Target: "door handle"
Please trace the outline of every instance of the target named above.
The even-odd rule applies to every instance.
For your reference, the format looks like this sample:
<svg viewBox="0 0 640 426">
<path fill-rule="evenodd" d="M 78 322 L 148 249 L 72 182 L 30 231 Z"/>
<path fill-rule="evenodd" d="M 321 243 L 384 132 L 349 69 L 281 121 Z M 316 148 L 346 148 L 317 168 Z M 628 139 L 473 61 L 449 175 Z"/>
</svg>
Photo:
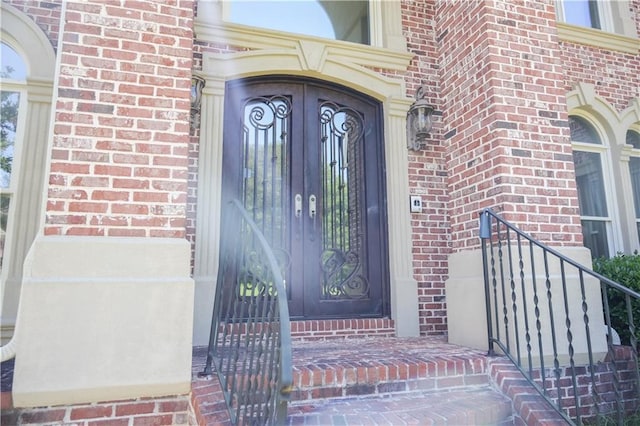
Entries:
<svg viewBox="0 0 640 426">
<path fill-rule="evenodd" d="M 309 212 L 309 216 L 313 221 L 312 227 L 311 230 L 309 237 L 310 240 L 313 241 L 315 240 L 316 226 L 316 197 L 313 193 L 309 197 L 308 203 Z"/>
<path fill-rule="evenodd" d="M 302 197 L 300 194 L 296 194 L 294 198 L 294 202 L 295 208 L 294 206 L 295 217 L 300 218 L 302 214 Z"/>
<path fill-rule="evenodd" d="M 316 196 L 312 194 L 312 195 L 309 196 L 309 217 L 313 219 L 315 219 L 316 215 Z"/>
</svg>

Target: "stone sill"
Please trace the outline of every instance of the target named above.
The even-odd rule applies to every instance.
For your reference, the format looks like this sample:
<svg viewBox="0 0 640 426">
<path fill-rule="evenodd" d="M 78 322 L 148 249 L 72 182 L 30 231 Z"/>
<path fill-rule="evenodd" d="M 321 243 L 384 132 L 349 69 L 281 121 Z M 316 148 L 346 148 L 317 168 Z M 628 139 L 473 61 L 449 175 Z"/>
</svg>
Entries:
<svg viewBox="0 0 640 426">
<path fill-rule="evenodd" d="M 558 31 L 558 35 L 561 41 L 566 41 L 579 44 L 589 45 L 609 50 L 617 51 L 632 54 L 638 54 L 640 50 L 640 39 L 632 37 L 625 36 L 596 29 L 584 27 L 558 22 L 557 25 Z"/>
</svg>

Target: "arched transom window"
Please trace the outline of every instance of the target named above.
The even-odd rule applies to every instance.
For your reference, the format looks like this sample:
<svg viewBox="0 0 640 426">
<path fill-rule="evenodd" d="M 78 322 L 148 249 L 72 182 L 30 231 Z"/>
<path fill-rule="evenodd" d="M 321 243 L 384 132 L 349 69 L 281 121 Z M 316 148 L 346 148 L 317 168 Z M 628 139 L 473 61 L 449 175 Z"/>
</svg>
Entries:
<svg viewBox="0 0 640 426">
<path fill-rule="evenodd" d="M 365 0 L 321 1 L 312 0 L 290 1 L 232 1 L 228 2 L 228 21 L 246 25 L 314 36 L 363 44 L 370 44 L 369 2 Z"/>
</svg>

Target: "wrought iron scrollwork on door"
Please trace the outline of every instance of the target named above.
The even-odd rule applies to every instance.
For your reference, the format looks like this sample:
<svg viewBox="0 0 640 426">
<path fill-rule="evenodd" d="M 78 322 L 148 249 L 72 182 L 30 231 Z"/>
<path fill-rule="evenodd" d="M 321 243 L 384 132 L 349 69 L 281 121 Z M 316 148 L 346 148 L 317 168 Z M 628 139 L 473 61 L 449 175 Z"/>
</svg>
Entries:
<svg viewBox="0 0 640 426">
<path fill-rule="evenodd" d="M 288 182 L 289 129 L 292 110 L 291 100 L 285 96 L 275 96 L 271 97 L 253 97 L 246 100 L 242 112 L 242 185 L 241 195 L 243 206 L 251 215 L 252 219 L 265 237 L 278 259 L 282 274 L 286 277 L 291 258 L 288 248 L 286 223 L 284 216 L 288 210 L 287 198 Z M 260 288 L 253 285 L 249 292 L 272 291 L 267 288 Z M 247 271 L 258 267 L 259 261 L 252 265 L 250 260 Z"/>
<path fill-rule="evenodd" d="M 322 160 L 322 251 L 322 297 L 326 299 L 365 298 L 369 296 L 369 284 L 364 273 L 366 264 L 363 221 L 363 186 L 364 182 L 363 163 L 365 124 L 362 114 L 351 108 L 343 107 L 333 102 L 324 101 L 320 105 L 320 121 Z"/>
</svg>

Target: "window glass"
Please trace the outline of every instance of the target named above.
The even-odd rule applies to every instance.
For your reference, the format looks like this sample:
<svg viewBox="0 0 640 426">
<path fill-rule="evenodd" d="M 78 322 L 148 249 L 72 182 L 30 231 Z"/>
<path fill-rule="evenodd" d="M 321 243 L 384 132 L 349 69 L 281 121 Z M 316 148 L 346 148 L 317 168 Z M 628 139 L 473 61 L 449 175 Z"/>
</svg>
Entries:
<svg viewBox="0 0 640 426">
<path fill-rule="evenodd" d="M 607 217 L 608 215 L 601 159 L 601 154 L 594 152 L 574 151 L 573 155 L 576 172 L 576 176 L 580 209 L 582 216 L 601 217 Z"/>
<path fill-rule="evenodd" d="M 599 17 L 597 1 L 591 0 L 563 0 L 562 4 L 563 6 L 564 21 L 571 24 L 593 28 L 601 29 Z"/>
<path fill-rule="evenodd" d="M 630 163 L 629 163 L 632 186 L 634 206 L 635 207 L 636 225 L 640 239 L 640 156 L 635 156 L 630 158 Z M 626 138 L 626 143 L 631 145 L 636 149 L 640 149 L 640 133 L 630 130 L 628 130 Z"/>
<path fill-rule="evenodd" d="M 634 204 L 635 206 L 636 218 L 640 221 L 640 157 L 630 157 L 630 171 L 632 184 Z"/>
<path fill-rule="evenodd" d="M 593 126 L 581 117 L 571 116 L 569 119 L 570 132 L 571 136 L 571 140 L 575 142 L 580 142 L 596 144 L 601 144 L 601 140 Z"/>
<path fill-rule="evenodd" d="M 575 169 L 579 204 L 582 221 L 582 229 L 584 245 L 591 250 L 592 257 L 609 257 L 609 245 L 608 232 L 609 220 L 603 168 L 603 152 L 580 150 L 579 147 L 574 147 L 573 157 Z M 569 120 L 572 141 L 602 146 L 602 143 L 594 127 L 581 117 L 571 116 Z"/>
<path fill-rule="evenodd" d="M 364 44 L 369 44 L 369 10 L 368 1 L 321 1 L 309 0 L 287 1 L 240 1 L 236 0 L 229 2 L 230 9 L 229 20 L 236 23 L 258 27 L 266 28 Z"/>
<path fill-rule="evenodd" d="M 0 43 L 1 57 L 0 71 L 2 79 L 9 78 L 15 80 L 25 80 L 27 73 L 26 64 L 15 50 L 5 43 Z"/>
<path fill-rule="evenodd" d="M 586 220 L 581 220 L 584 246 L 590 249 L 592 258 L 598 258 L 603 257 L 607 258 L 610 257 L 608 246 L 606 223 L 602 221 Z"/>
<path fill-rule="evenodd" d="M 0 182 L 0 188 L 9 188 L 11 181 L 11 175 L 13 163 L 15 139 L 19 107 L 20 93 L 11 91 L 2 90 L 0 93 Z"/>
<path fill-rule="evenodd" d="M 0 194 L 0 268 L 1 270 L 4 256 L 4 245 L 6 237 L 6 233 L 8 218 L 10 196 L 7 194 Z"/>
<path fill-rule="evenodd" d="M 632 130 L 628 130 L 626 136 L 626 144 L 632 145 L 634 149 L 640 149 L 640 133 L 637 132 Z"/>
</svg>

